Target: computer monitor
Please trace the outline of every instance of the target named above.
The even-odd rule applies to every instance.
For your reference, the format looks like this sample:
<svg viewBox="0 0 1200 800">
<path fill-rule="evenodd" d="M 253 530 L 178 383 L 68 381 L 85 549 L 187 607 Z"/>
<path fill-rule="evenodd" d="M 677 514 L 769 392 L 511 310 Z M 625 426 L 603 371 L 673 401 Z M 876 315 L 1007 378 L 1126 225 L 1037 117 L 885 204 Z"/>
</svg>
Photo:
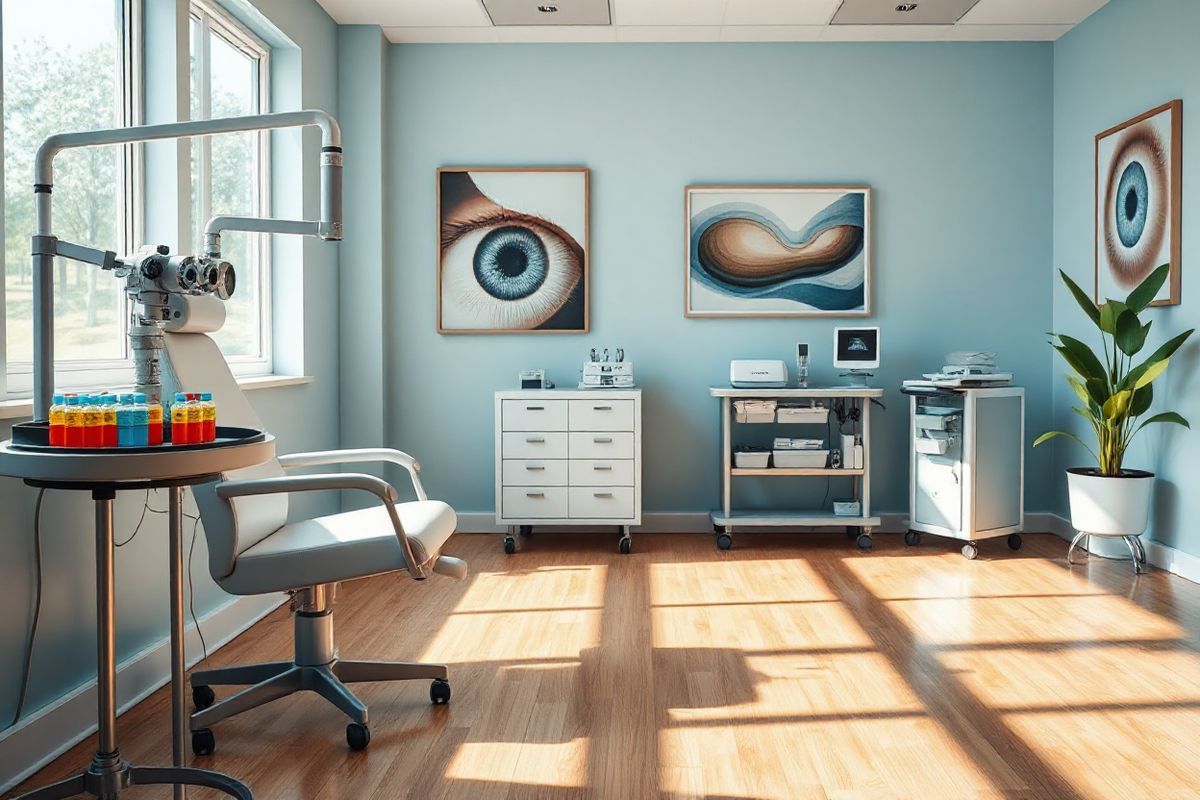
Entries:
<svg viewBox="0 0 1200 800">
<path fill-rule="evenodd" d="M 834 368 L 861 371 L 876 369 L 880 367 L 880 329 L 876 327 L 836 327 L 834 331 Z"/>
</svg>

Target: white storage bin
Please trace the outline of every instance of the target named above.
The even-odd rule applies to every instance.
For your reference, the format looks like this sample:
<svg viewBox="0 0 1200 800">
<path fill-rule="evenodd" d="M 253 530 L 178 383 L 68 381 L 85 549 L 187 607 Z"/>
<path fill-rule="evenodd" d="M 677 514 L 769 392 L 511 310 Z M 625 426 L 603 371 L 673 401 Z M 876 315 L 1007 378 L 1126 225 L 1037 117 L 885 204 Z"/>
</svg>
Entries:
<svg viewBox="0 0 1200 800">
<path fill-rule="evenodd" d="M 771 423 L 775 422 L 776 402 L 772 400 L 739 400 L 734 402 L 735 421 L 739 423 Z"/>
<path fill-rule="evenodd" d="M 736 451 L 734 455 L 735 467 L 745 469 L 756 469 L 767 468 L 771 454 L 769 451 Z"/>
<path fill-rule="evenodd" d="M 918 429 L 925 430 L 948 430 L 957 426 L 957 420 L 958 414 L 914 414 L 914 424 Z"/>
<path fill-rule="evenodd" d="M 861 503 L 857 500 L 835 500 L 833 504 L 833 513 L 837 516 L 856 517 L 861 515 Z"/>
<path fill-rule="evenodd" d="M 786 469 L 820 469 L 826 466 L 829 450 L 773 450 L 773 463 L 775 468 Z"/>
<path fill-rule="evenodd" d="M 827 424 L 829 411 L 826 407 L 813 407 L 779 406 L 776 413 L 776 421 L 780 423 L 803 424 Z"/>
</svg>

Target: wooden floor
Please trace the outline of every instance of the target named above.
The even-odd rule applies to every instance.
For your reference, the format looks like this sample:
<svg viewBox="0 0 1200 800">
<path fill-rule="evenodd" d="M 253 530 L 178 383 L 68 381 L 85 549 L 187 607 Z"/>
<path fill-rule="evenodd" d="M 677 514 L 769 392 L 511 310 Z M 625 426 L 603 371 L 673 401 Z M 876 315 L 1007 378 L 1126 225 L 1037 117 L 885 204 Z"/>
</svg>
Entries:
<svg viewBox="0 0 1200 800">
<path fill-rule="evenodd" d="M 341 715 L 313 695 L 295 696 L 217 726 L 217 754 L 195 762 L 245 780 L 259 800 L 403 798 L 836 798 L 1046 798 L 1196 798 L 1200 790 L 1200 586 L 1158 571 L 1133 579 L 1128 565 L 1100 560 L 1068 569 L 1064 541 L 1049 535 L 1027 536 L 1025 549 L 1011 554 L 1001 541 L 985 544 L 978 561 L 966 562 L 951 543 L 931 539 L 907 549 L 898 536 L 878 535 L 874 552 L 860 553 L 840 535 L 742 535 L 731 552 L 718 552 L 707 535 L 636 536 L 634 555 L 618 556 L 615 536 L 539 535 L 507 558 L 497 536 L 459 535 L 447 549 L 469 560 L 473 576 L 464 582 L 383 577 L 344 586 L 336 613 L 343 656 L 430 660 L 450 663 L 454 700 L 447 707 L 431 707 L 426 682 L 362 687 L 360 695 L 371 706 L 373 742 L 363 754 L 346 750 Z M 123 754 L 135 762 L 167 763 L 169 747 L 165 688 L 121 719 Z M 213 657 L 214 665 L 290 657 L 290 620 L 280 610 Z M 23 788 L 73 773 L 89 757 L 90 741 L 57 760 Z M 170 796 L 160 790 L 138 789 L 130 798 Z"/>
</svg>

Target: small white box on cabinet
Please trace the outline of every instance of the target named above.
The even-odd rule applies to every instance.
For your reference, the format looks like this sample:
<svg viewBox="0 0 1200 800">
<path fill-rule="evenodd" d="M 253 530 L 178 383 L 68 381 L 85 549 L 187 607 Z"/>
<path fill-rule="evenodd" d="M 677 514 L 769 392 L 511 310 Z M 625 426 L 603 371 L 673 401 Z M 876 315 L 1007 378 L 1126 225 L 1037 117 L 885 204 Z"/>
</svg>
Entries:
<svg viewBox="0 0 1200 800">
<path fill-rule="evenodd" d="M 496 523 L 507 526 L 505 552 L 515 552 L 517 531 L 530 533 L 533 525 L 612 525 L 621 527 L 620 551 L 627 554 L 631 548 L 630 526 L 640 524 L 642 496 L 641 390 L 519 390 L 495 392 L 495 427 Z"/>
</svg>

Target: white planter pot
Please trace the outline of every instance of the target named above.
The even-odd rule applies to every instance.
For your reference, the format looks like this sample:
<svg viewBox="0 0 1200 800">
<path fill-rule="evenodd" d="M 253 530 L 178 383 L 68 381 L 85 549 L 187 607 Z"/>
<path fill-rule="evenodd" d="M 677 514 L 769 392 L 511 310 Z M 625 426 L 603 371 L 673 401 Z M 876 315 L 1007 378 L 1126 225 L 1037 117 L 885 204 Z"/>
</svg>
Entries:
<svg viewBox="0 0 1200 800">
<path fill-rule="evenodd" d="M 1069 500 L 1073 527 L 1078 531 L 1100 536 L 1136 536 L 1141 534 L 1148 524 L 1154 477 L 1152 473 L 1130 470 L 1120 477 L 1105 477 L 1080 468 L 1068 469 Z"/>
</svg>

